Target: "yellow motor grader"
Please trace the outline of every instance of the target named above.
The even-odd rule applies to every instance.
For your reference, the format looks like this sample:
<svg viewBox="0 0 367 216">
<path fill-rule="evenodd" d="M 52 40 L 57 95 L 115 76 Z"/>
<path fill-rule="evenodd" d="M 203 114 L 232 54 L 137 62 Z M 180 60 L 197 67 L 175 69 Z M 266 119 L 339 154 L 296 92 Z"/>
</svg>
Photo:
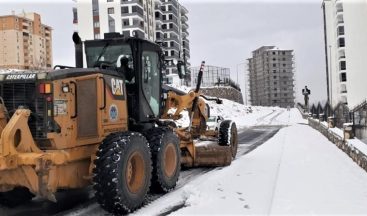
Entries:
<svg viewBox="0 0 367 216">
<path fill-rule="evenodd" d="M 141 206 L 149 190 L 157 192 L 168 192 L 174 188 L 179 177 L 181 165 L 188 167 L 203 166 L 228 166 L 237 153 L 237 126 L 230 120 L 223 121 L 218 131 L 206 131 L 206 121 L 209 116 L 209 109 L 199 92 L 201 81 L 194 91 L 185 94 L 162 88 L 162 74 L 165 67 L 164 53 L 159 45 L 139 38 L 125 38 L 118 34 L 105 34 L 105 39 L 82 42 L 77 34 L 72 35 L 75 45 L 76 67 L 57 66 L 54 71 L 37 73 L 17 72 L 0 75 L 0 134 L 0 204 L 16 205 L 31 199 L 34 195 L 54 201 L 57 190 L 82 188 L 92 184 L 97 201 L 105 210 L 118 215 L 130 212 Z M 174 127 L 166 119 L 177 120 L 180 116 L 180 111 L 187 109 L 191 118 L 190 126 L 185 128 Z M 215 145 L 204 147 L 195 147 L 194 140 L 204 136 L 217 140 Z M 184 73 L 184 65 L 180 61 L 177 66 L 180 76 Z M 175 113 L 168 115 L 170 109 L 176 109 Z M 203 68 L 201 68 L 198 79 L 201 80 Z M 84 50 L 86 59 L 82 59 Z M 83 69 L 83 60 L 87 65 Z"/>
</svg>

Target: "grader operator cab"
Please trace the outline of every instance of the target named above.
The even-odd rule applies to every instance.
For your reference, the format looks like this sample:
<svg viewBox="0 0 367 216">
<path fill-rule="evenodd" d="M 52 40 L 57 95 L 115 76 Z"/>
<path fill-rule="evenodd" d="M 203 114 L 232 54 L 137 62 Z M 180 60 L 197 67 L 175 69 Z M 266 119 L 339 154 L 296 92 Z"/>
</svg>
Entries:
<svg viewBox="0 0 367 216">
<path fill-rule="evenodd" d="M 0 75 L 0 94 L 1 98 L 0 111 L 0 200 L 2 204 L 15 205 L 31 199 L 35 195 L 54 201 L 57 190 L 81 188 L 93 184 L 97 201 L 104 209 L 115 214 L 122 214 L 132 211 L 141 206 L 149 189 L 156 192 L 166 192 L 174 188 L 178 179 L 181 165 L 189 167 L 200 166 L 222 166 L 230 164 L 237 152 L 237 132 L 235 124 L 229 120 L 223 121 L 219 131 L 206 131 L 206 121 L 209 116 L 209 110 L 199 93 L 200 83 L 195 90 L 185 94 L 162 88 L 162 72 L 164 68 L 164 57 L 160 45 L 137 38 L 124 38 L 119 35 L 106 35 L 104 40 L 81 41 L 78 35 L 73 34 L 76 50 L 76 68 L 61 66 L 53 71 L 36 73 L 12 73 Z M 183 109 L 189 110 L 191 121 L 189 128 L 176 128 L 167 123 L 167 119 L 176 120 Z M 203 136 L 217 140 L 216 145 L 196 147 L 194 139 Z M 83 67 L 83 51 L 85 47 L 87 69 Z M 172 109 L 177 111 L 173 114 L 167 114 Z"/>
</svg>

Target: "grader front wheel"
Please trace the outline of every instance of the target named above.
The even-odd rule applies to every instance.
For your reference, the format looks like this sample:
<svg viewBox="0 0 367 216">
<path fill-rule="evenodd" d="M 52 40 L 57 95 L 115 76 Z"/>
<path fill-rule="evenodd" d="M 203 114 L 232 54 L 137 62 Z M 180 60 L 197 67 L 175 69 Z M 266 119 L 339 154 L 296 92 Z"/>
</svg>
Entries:
<svg viewBox="0 0 367 216">
<path fill-rule="evenodd" d="M 116 215 L 126 214 L 136 209 L 142 205 L 150 185 L 152 167 L 151 166 L 151 154 L 145 137 L 138 133 L 128 132 L 110 134 L 103 142 L 102 142 L 97 153 L 97 157 L 95 161 L 94 177 L 93 179 L 95 184 L 94 187 L 96 194 L 97 202 L 106 210 Z"/>
<path fill-rule="evenodd" d="M 218 144 L 222 146 L 229 146 L 231 150 L 232 157 L 233 159 L 236 157 L 238 146 L 238 140 L 236 124 L 233 121 L 229 120 L 225 120 L 221 122 L 219 130 L 218 140 Z"/>
</svg>

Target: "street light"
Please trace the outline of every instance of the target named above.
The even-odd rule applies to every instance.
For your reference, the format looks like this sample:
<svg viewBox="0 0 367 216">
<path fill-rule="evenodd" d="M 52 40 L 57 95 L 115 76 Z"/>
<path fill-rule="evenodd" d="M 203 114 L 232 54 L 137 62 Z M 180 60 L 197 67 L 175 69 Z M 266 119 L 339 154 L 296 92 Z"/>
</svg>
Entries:
<svg viewBox="0 0 367 216">
<path fill-rule="evenodd" d="M 248 62 L 243 62 L 241 63 L 240 63 L 236 65 L 237 79 L 237 85 L 240 86 L 239 83 L 239 78 L 238 80 L 239 74 L 238 76 L 239 72 L 238 74 L 239 70 L 239 66 L 242 65 L 246 65 L 247 63 Z M 246 74 L 245 76 L 245 85 L 244 94 L 245 96 L 244 100 L 244 104 L 247 105 L 247 97 L 246 82 Z M 244 66 L 244 71 L 245 73 L 246 69 Z"/>
</svg>

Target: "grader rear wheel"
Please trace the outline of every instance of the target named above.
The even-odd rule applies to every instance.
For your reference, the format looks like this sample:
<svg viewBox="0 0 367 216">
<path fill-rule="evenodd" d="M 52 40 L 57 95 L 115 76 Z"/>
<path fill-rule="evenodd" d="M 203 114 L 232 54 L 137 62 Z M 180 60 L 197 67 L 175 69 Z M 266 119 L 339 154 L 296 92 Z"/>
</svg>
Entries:
<svg viewBox="0 0 367 216">
<path fill-rule="evenodd" d="M 149 189 L 151 177 L 151 154 L 145 137 L 138 133 L 128 132 L 123 132 L 121 133 L 115 133 L 108 135 L 101 144 L 97 153 L 97 157 L 95 161 L 94 178 L 93 178 L 97 201 L 104 209 L 116 215 L 126 214 L 136 209 L 141 206 Z"/>
<path fill-rule="evenodd" d="M 178 180 L 180 171 L 181 155 L 178 138 L 171 129 L 163 127 L 159 128 L 153 128 L 149 130 L 145 133 L 151 148 L 153 165 L 152 184 L 151 191 L 160 193 L 163 192 L 167 192 L 174 188 Z"/>
</svg>

